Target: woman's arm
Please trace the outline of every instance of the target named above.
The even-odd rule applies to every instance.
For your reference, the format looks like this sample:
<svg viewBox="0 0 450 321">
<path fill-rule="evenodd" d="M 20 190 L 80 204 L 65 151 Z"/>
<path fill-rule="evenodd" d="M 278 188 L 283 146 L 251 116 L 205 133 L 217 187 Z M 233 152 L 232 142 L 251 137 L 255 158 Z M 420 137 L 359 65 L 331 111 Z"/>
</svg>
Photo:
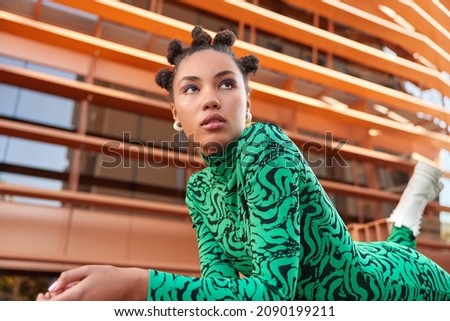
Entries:
<svg viewBox="0 0 450 321">
<path fill-rule="evenodd" d="M 221 247 L 215 239 L 211 231 L 208 226 L 204 224 L 200 214 L 194 213 L 191 210 L 191 215 L 193 222 L 194 229 L 196 233 L 197 237 L 201 276 L 204 277 L 229 277 L 234 278 L 238 277 L 238 272 L 232 265 Z"/>
<path fill-rule="evenodd" d="M 299 223 L 300 219 L 299 198 L 299 172 L 298 167 L 286 167 L 286 157 L 280 156 L 260 166 L 256 166 L 246 174 L 247 190 L 247 202 L 251 232 L 250 236 L 252 249 L 253 275 L 263 282 L 267 295 L 273 300 L 281 299 L 288 300 L 294 297 L 296 288 L 302 251 L 300 244 L 300 230 Z"/>
<path fill-rule="evenodd" d="M 148 272 L 146 269 L 132 268 L 124 268 L 105 265 L 88 265 L 63 272 L 55 283 L 50 286 L 49 291 L 45 294 L 39 294 L 36 300 L 53 300 L 76 301 L 80 300 L 93 301 L 146 300 L 148 280 Z"/>
</svg>

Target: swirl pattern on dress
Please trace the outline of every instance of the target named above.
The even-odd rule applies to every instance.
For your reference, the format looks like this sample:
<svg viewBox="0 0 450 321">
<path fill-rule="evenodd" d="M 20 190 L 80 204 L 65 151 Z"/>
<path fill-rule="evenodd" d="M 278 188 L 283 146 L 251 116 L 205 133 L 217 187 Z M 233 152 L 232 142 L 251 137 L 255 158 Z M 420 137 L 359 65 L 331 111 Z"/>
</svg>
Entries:
<svg viewBox="0 0 450 321">
<path fill-rule="evenodd" d="M 356 242 L 352 240 L 346 226 L 298 148 L 279 127 L 266 123 L 257 123 L 247 128 L 239 139 L 227 146 L 223 152 L 203 158 L 209 167 L 192 175 L 188 183 L 186 200 L 197 237 L 202 278 L 197 278 L 150 270 L 149 299 L 156 300 L 450 300 L 450 275 L 431 260 L 413 249 L 396 242 L 409 237 L 391 235 L 389 242 Z"/>
</svg>

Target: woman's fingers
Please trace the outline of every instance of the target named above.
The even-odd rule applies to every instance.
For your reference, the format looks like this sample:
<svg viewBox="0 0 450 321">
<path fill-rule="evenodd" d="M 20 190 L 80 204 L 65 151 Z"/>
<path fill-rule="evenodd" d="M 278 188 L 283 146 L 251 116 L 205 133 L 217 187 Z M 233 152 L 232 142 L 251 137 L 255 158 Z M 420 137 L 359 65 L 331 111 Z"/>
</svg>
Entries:
<svg viewBox="0 0 450 321">
<path fill-rule="evenodd" d="M 144 269 L 134 268 L 121 268 L 108 265 L 92 265 L 90 266 L 85 266 L 66 271 L 61 274 L 57 281 L 50 286 L 48 294 L 39 294 L 36 300 L 66 300 L 70 301 L 81 300 L 146 300 L 148 281 L 148 271 Z"/>
<path fill-rule="evenodd" d="M 89 271 L 91 268 L 91 266 L 83 266 L 62 272 L 59 278 L 49 286 L 48 291 L 54 296 L 63 292 L 72 287 L 79 282 L 89 275 Z"/>
<path fill-rule="evenodd" d="M 52 294 L 49 292 L 45 292 L 47 293 L 39 293 L 36 298 L 36 301 L 47 301 L 51 299 L 52 298 Z"/>
<path fill-rule="evenodd" d="M 46 299 L 44 294 L 43 293 L 39 293 L 36 298 L 36 301 L 44 301 L 49 299 Z"/>
</svg>

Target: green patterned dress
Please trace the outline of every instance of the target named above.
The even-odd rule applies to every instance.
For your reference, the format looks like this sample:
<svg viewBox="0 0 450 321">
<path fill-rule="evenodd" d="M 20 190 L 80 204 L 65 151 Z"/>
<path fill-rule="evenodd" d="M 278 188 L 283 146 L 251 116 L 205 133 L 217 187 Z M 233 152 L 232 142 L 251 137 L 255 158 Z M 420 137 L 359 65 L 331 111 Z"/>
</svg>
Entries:
<svg viewBox="0 0 450 321">
<path fill-rule="evenodd" d="M 378 242 L 357 242 L 353 241 L 344 223 L 313 172 L 294 143 L 274 124 L 258 123 L 246 128 L 238 140 L 228 145 L 224 152 L 204 158 L 208 167 L 192 175 L 188 183 L 186 199 L 198 240 L 201 274 L 200 278 L 150 270 L 148 300 L 450 300 L 450 275 L 431 260 L 411 248 L 392 241 Z M 403 233 L 406 228 L 394 229 Z"/>
</svg>

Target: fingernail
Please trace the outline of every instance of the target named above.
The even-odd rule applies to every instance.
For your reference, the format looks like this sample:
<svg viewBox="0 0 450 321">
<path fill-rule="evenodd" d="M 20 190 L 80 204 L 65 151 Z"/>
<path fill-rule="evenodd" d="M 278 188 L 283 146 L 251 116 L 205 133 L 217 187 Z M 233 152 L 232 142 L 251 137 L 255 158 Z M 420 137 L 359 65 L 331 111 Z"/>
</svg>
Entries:
<svg viewBox="0 0 450 321">
<path fill-rule="evenodd" d="M 78 283 L 76 282 L 72 282 L 68 284 L 67 285 L 64 289 L 65 290 L 69 289 L 76 285 Z"/>
<path fill-rule="evenodd" d="M 52 292 L 56 290 L 58 287 L 58 281 L 53 282 L 50 286 L 49 285 L 48 291 Z"/>
</svg>

